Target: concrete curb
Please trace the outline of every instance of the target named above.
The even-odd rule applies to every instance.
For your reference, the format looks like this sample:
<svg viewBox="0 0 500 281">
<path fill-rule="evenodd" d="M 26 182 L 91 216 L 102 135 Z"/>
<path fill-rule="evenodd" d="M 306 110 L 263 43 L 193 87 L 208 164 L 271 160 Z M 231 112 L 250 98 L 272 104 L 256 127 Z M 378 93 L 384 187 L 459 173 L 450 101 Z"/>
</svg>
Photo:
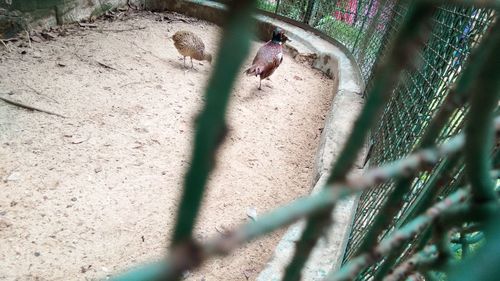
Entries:
<svg viewBox="0 0 500 281">
<path fill-rule="evenodd" d="M 288 24 L 282 24 L 271 18 L 272 23 L 285 29 L 290 38 L 299 42 L 307 48 L 309 52 L 316 54 L 317 58 L 312 66 L 319 69 L 338 80 L 338 86 L 334 95 L 331 107 L 327 116 L 315 159 L 314 172 L 314 187 L 312 193 L 319 191 L 325 183 L 330 171 L 331 163 L 336 159 L 349 135 L 355 120 L 361 110 L 363 103 L 362 95 L 363 86 L 358 77 L 357 69 L 345 53 L 331 43 L 325 41 L 311 33 L 304 31 L 297 31 Z M 327 230 L 327 234 L 321 239 L 315 248 L 302 273 L 302 280 L 322 280 L 330 270 L 339 268 L 342 262 L 343 254 L 345 250 L 357 204 L 358 196 L 354 196 L 339 203 L 332 214 L 335 224 Z M 301 221 L 289 227 L 275 249 L 273 256 L 256 279 L 258 281 L 281 280 L 284 269 L 290 261 L 295 249 L 295 243 L 299 240 L 302 233 L 305 221 Z M 366 150 L 362 151 L 356 163 L 356 167 L 362 167 L 362 156 L 366 154 Z M 359 168 L 352 173 L 361 173 L 363 169 Z"/>
<path fill-rule="evenodd" d="M 322 71 L 336 81 L 338 86 L 334 90 L 332 104 L 327 116 L 315 159 L 314 172 L 313 194 L 319 191 L 325 183 L 330 172 L 331 164 L 341 151 L 364 102 L 362 97 L 363 85 L 357 67 L 349 56 L 342 49 L 312 33 L 301 29 L 294 26 L 266 16 L 257 16 L 258 24 L 267 24 L 283 28 L 292 41 L 289 46 L 296 55 L 306 54 L 304 55 L 314 54 L 316 58 L 313 63 L 313 67 Z M 342 262 L 358 200 L 358 196 L 354 196 L 339 203 L 332 214 L 335 225 L 329 228 L 326 235 L 321 239 L 315 248 L 302 273 L 303 280 L 322 280 L 330 270 L 339 268 Z M 305 224 L 304 220 L 290 226 L 278 244 L 272 257 L 258 276 L 257 281 L 281 280 L 284 269 L 290 261 L 295 249 L 295 244 L 300 238 Z M 356 163 L 357 169 L 352 173 L 362 173 L 362 160 L 367 151 L 363 149 Z"/>
</svg>

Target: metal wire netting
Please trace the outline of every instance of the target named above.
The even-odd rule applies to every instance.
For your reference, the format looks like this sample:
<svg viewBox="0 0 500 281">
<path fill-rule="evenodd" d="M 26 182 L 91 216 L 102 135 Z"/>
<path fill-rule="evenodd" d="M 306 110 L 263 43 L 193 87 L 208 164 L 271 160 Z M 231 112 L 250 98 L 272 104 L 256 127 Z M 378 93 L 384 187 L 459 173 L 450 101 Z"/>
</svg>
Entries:
<svg viewBox="0 0 500 281">
<path fill-rule="evenodd" d="M 471 7 L 441 6 L 433 18 L 433 30 L 425 47 L 418 55 L 420 62 L 414 71 L 405 71 L 391 99 L 385 109 L 378 127 L 371 134 L 371 150 L 370 165 L 376 166 L 405 156 L 414 149 L 435 112 L 442 106 L 452 84 L 456 81 L 471 50 L 479 41 L 495 17 L 495 11 Z M 365 237 L 367 230 L 373 222 L 389 193 L 393 191 L 396 183 L 390 182 L 381 187 L 366 191 L 361 195 L 343 262 L 352 258 Z M 411 211 L 427 187 L 432 176 L 439 173 L 445 159 L 433 169 L 421 174 L 413 180 L 409 191 L 405 196 L 403 205 L 388 227 L 378 239 L 383 239 L 393 230 L 406 222 L 412 216 Z M 454 111 L 451 119 L 441 133 L 438 142 L 443 142 L 462 129 L 467 108 Z M 457 187 L 463 178 L 463 164 L 459 166 L 440 183 L 440 195 L 448 194 Z M 401 5 L 395 9 L 389 32 L 397 30 L 407 10 L 407 6 Z M 377 265 L 366 270 L 363 281 L 375 275 Z M 403 255 L 409 254 L 417 243 L 409 244 Z"/>
</svg>

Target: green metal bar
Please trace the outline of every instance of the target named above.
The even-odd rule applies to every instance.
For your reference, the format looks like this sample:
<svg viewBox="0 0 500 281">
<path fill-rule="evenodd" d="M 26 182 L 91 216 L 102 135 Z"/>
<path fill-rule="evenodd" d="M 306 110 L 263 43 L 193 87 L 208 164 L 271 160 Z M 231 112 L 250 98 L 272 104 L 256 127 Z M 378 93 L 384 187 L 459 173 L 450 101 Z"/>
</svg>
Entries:
<svg viewBox="0 0 500 281">
<path fill-rule="evenodd" d="M 467 135 L 466 140 L 465 160 L 466 162 L 465 170 L 472 187 L 473 200 L 478 203 L 491 201 L 495 200 L 496 196 L 494 189 L 495 186 L 489 175 L 491 168 L 490 154 L 494 143 L 489 139 L 493 134 L 493 125 L 492 123 L 494 111 L 498 105 L 498 100 L 500 92 L 500 79 L 498 79 L 498 71 L 500 68 L 500 55 L 498 51 L 500 48 L 500 21 L 496 21 L 490 31 L 490 40 L 496 43 L 497 48 L 490 50 L 491 53 L 484 56 L 496 55 L 496 59 L 491 61 L 480 71 L 476 88 L 470 90 L 473 94 L 471 100 L 470 115 L 465 130 Z"/>
<path fill-rule="evenodd" d="M 313 8 L 315 4 L 316 0 L 308 0 L 308 2 L 305 14 L 303 21 L 304 23 L 309 24 L 310 24 L 310 20 L 312 15 Z"/>
<path fill-rule="evenodd" d="M 382 281 L 398 281 L 403 280 L 412 273 L 416 271 L 423 273 L 432 270 L 442 269 L 444 267 L 439 265 L 438 260 L 438 248 L 434 245 L 430 245 L 418 252 L 399 265 L 388 275 Z M 455 251 L 461 248 L 457 245 L 451 247 L 454 252 Z"/>
<path fill-rule="evenodd" d="M 375 31 L 375 27 L 379 24 L 379 20 L 382 13 L 384 7 L 387 3 L 387 0 L 380 0 L 379 5 L 377 12 L 369 25 L 364 37 L 361 43 L 359 56 L 358 57 L 358 62 L 362 64 L 365 58 L 366 51 Z M 358 38 L 356 38 L 356 40 L 353 46 L 357 46 Z M 365 18 L 363 21 L 361 30 L 362 30 L 365 23 Z M 362 1 L 358 1 L 358 5 L 359 7 L 359 3 Z M 353 47 L 353 51 L 354 49 L 356 47 Z M 358 10 L 359 12 L 359 8 L 358 6 Z M 370 4 L 371 5 L 372 1 Z"/>
<path fill-rule="evenodd" d="M 440 154 L 436 154 L 437 151 L 449 155 L 455 152 L 458 152 L 458 149 L 464 145 L 464 135 L 458 135 L 451 139 L 438 149 L 433 151 L 428 149 L 423 150 L 404 159 L 396 161 L 388 165 L 368 170 L 362 177 L 352 178 L 348 178 L 345 182 L 349 188 L 350 191 L 360 190 L 374 185 L 379 184 L 388 179 L 404 175 L 405 174 L 419 169 L 419 167 L 427 166 L 437 162 L 440 158 Z M 335 186 L 331 187 L 335 190 L 342 190 L 342 186 Z M 500 128 L 500 117 L 496 121 Z M 341 193 L 346 195 L 351 193 Z M 331 202 L 333 207 L 335 202 Z"/>
<path fill-rule="evenodd" d="M 365 25 L 367 20 L 369 17 L 369 13 L 372 8 L 373 4 L 376 1 L 374 0 L 370 0 L 369 7 L 368 5 L 368 9 L 366 12 L 367 15 L 363 18 L 362 24 L 357 35 L 354 43 L 352 47 L 351 52 L 354 52 L 355 47 L 356 48 L 359 41 L 360 36 L 363 31 Z M 379 14 L 381 10 L 380 8 L 377 12 L 377 14 Z M 376 15 L 375 19 L 377 17 Z"/>
<path fill-rule="evenodd" d="M 437 277 L 436 277 L 434 273 L 430 272 L 425 272 L 423 273 L 422 273 L 426 281 L 439 281 L 442 280 Z"/>
<path fill-rule="evenodd" d="M 461 257 L 462 259 L 466 258 L 469 254 L 469 244 L 467 240 L 466 234 L 461 232 L 460 235 L 459 242 L 460 240 L 461 252 Z"/>
<path fill-rule="evenodd" d="M 435 197 L 438 190 L 437 187 L 437 183 L 448 177 L 452 167 L 455 166 L 459 158 L 458 154 L 446 159 L 440 163 L 423 189 L 424 190 L 416 200 L 412 208 L 408 211 L 406 216 L 400 219 L 396 226 L 398 228 L 407 223 L 431 205 Z M 374 275 L 374 281 L 382 280 L 394 266 L 400 254 L 396 252 L 390 254 L 378 269 Z M 431 236 L 431 232 L 427 230 L 423 233 L 428 233 L 427 235 L 423 235 L 418 241 L 415 248 L 419 250 L 425 245 Z"/>
<path fill-rule="evenodd" d="M 443 228 L 448 228 L 454 226 L 461 225 L 465 223 L 476 222 L 483 222 L 489 219 L 493 213 L 495 213 L 498 209 L 498 204 L 495 202 L 486 203 L 478 204 L 468 202 L 460 206 L 451 207 L 448 211 L 450 215 L 447 215 L 446 220 L 439 221 Z"/>
<path fill-rule="evenodd" d="M 377 243 L 380 233 L 389 225 L 393 218 L 396 214 L 401 208 L 403 204 L 403 198 L 406 193 L 410 190 L 412 182 L 414 181 L 414 178 L 409 176 L 404 178 L 397 181 L 393 191 L 389 193 L 389 195 L 386 200 L 383 204 L 379 212 L 377 217 L 366 233 L 365 238 L 364 238 L 355 255 L 358 255 L 364 252 L 368 251 Z"/>
<path fill-rule="evenodd" d="M 463 6 L 473 6 L 479 8 L 492 8 L 490 9 L 500 10 L 500 1 L 498 0 L 422 0 L 420 1 L 427 2 L 441 4 L 451 4 Z"/>
<path fill-rule="evenodd" d="M 439 186 L 441 186 L 437 183 L 444 181 L 453 175 L 450 174 L 455 170 L 451 169 L 456 166 L 460 158 L 459 153 L 449 158 L 445 158 L 437 167 L 430 177 L 426 184 L 423 188 L 423 192 L 419 195 L 414 204 L 412 208 L 408 211 L 406 215 L 400 219 L 400 223 L 395 226 L 398 227 L 403 224 L 405 224 L 431 205 L 437 195 Z"/>
<path fill-rule="evenodd" d="M 391 274 L 387 275 L 382 281 L 398 281 L 403 280 L 416 270 L 422 267 L 432 267 L 435 263 L 437 259 L 437 250 L 435 246 L 428 246 L 424 250 L 417 253 L 394 269 Z"/>
<path fill-rule="evenodd" d="M 500 225 L 497 220 L 500 216 L 500 211 L 497 211 L 495 215 L 491 217 L 486 232 L 488 233 L 489 240 L 487 246 L 481 248 L 472 256 L 470 256 L 461 263 L 456 266 L 449 269 L 448 271 L 449 281 L 467 281 L 471 280 L 492 281 L 498 280 L 498 276 L 500 276 L 500 229 Z"/>
<path fill-rule="evenodd" d="M 173 277 L 174 273 L 168 262 L 162 261 L 154 263 L 148 264 L 121 274 L 110 279 L 113 281 L 165 281 L 175 280 Z"/>
<path fill-rule="evenodd" d="M 422 281 L 422 277 L 423 278 L 421 274 L 417 272 L 415 273 L 414 273 L 409 276 L 408 275 L 407 281 Z"/>
<path fill-rule="evenodd" d="M 473 223 L 475 224 L 469 224 L 461 229 L 461 233 L 466 234 L 470 234 L 478 232 L 482 230 L 483 228 L 483 226 L 477 223 Z M 498 170 L 494 170 L 492 173 L 492 178 L 495 178 L 495 174 L 496 174 Z"/>
<path fill-rule="evenodd" d="M 468 244 L 468 245 L 475 244 L 483 240 L 484 240 L 484 234 L 481 232 L 479 232 L 475 234 L 470 236 L 464 235 L 466 236 L 457 240 L 452 239 L 451 242 L 452 243 L 457 244 L 461 244 L 464 242 Z M 464 240 L 466 241 L 463 241 Z"/>
<path fill-rule="evenodd" d="M 424 231 L 422 236 L 415 244 L 415 248 L 417 251 L 422 249 L 430 239 L 432 233 L 430 228 Z M 483 219 L 482 216 L 484 216 L 484 211 L 487 215 L 489 213 L 488 208 L 485 209 L 487 210 L 482 210 L 479 215 L 480 218 Z M 498 176 L 498 171 L 493 171 L 491 175 L 492 178 L 496 178 L 497 174 Z M 423 208 L 424 204 L 420 204 L 418 208 Z M 478 239 L 482 239 L 482 233 L 481 235 L 476 238 Z M 450 242 L 455 243 L 453 240 Z M 427 203 L 432 203 L 428 201 L 427 201 Z M 425 209 L 421 209 L 422 212 Z M 410 218 L 411 217 L 406 218 L 409 220 Z M 416 212 L 416 211 L 417 210 L 413 211 Z"/>
<path fill-rule="evenodd" d="M 500 168 L 500 149 L 497 149 L 493 158 L 493 167 L 496 169 Z M 495 114 L 498 115 L 500 115 L 500 113 Z"/>
<path fill-rule="evenodd" d="M 437 251 L 437 258 L 435 262 L 435 267 L 442 267 L 447 264 L 448 261 L 453 257 L 453 253 L 450 247 L 451 243 L 450 244 L 450 239 L 448 233 L 448 229 L 441 224 L 437 223 L 437 224 L 431 226 L 433 233 L 433 242 L 434 240 L 436 245 Z"/>
<path fill-rule="evenodd" d="M 216 150 L 223 140 L 226 132 L 225 115 L 232 87 L 241 66 L 249 51 L 250 36 L 253 24 L 252 14 L 255 8 L 255 1 L 247 0 L 243 1 L 232 1 L 229 5 L 229 11 L 227 15 L 227 24 L 223 33 L 220 47 L 212 76 L 208 83 L 206 94 L 207 99 L 203 110 L 197 118 L 191 165 L 185 177 L 184 187 L 178 212 L 175 227 L 172 238 L 172 245 L 177 245 L 182 242 L 190 240 L 199 210 L 205 187 L 208 177 L 215 164 Z"/>
<path fill-rule="evenodd" d="M 432 228 L 429 227 L 423 231 L 421 236 L 417 241 L 415 244 L 415 250 L 418 251 L 424 248 L 427 243 L 429 242 L 432 237 Z"/>
<path fill-rule="evenodd" d="M 389 254 L 389 255 L 379 266 L 378 268 L 373 275 L 373 281 L 380 281 L 384 279 L 393 268 L 394 265 L 397 261 L 400 255 L 400 251 L 394 251 Z"/>
<path fill-rule="evenodd" d="M 449 222 L 443 226 L 445 228 L 454 225 L 458 225 L 465 220 L 484 220 L 492 210 L 496 210 L 495 205 L 475 208 L 469 206 L 465 206 L 456 212 L 455 213 L 455 218 L 451 218 L 452 222 Z M 444 254 L 432 265 L 432 269 L 434 270 L 438 268 L 443 269 L 448 263 L 449 257 L 452 253 L 448 250 L 455 251 L 459 250 L 459 245 L 452 245 L 450 250 L 448 247 L 448 240 L 447 238 L 443 240 L 438 239 L 438 245 L 445 247 Z M 393 266 L 399 254 L 396 255 L 394 251 L 390 253 L 388 258 L 392 260 L 381 265 L 384 267 Z M 374 281 L 378 277 L 380 281 L 385 275 L 381 271 L 387 272 L 389 271 L 384 269 L 377 271 L 374 275 Z M 419 242 L 425 245 L 425 241 L 428 241 L 431 233 L 428 229 Z M 469 241 L 476 244 L 483 236 L 480 232 L 474 236 L 474 240 Z M 467 231 L 473 231 L 478 228 L 476 224 L 475 227 L 471 228 L 467 227 Z M 498 173 L 496 170 L 490 174 L 494 179 Z M 415 249 L 420 250 L 419 245 Z M 441 231 L 441 232 L 444 237 L 444 231 Z M 464 211 L 468 214 L 463 215 Z M 459 243 L 457 241 L 452 243 Z M 471 215 L 472 212 L 476 213 Z"/>
<path fill-rule="evenodd" d="M 381 46 L 378 52 L 378 56 L 376 58 L 374 63 L 374 67 L 376 67 L 381 63 L 383 62 L 383 56 L 382 56 L 384 49 L 383 51 L 384 46 Z M 382 42 L 391 42 L 390 37 L 391 39 L 392 31 L 388 29 L 385 33 L 382 38 Z M 394 15 L 395 11 L 393 9 L 392 12 L 391 18 L 388 24 L 390 28 L 396 24 L 396 18 Z M 374 80 L 374 78 L 376 73 L 375 71 L 371 71 L 369 76 L 367 80 L 368 82 L 369 83 Z M 384 47 L 388 48 L 390 43 L 386 43 Z M 366 91 L 363 92 L 363 97 L 366 98 Z M 399 2 L 401 1 L 397 0 L 399 4 Z"/>
<path fill-rule="evenodd" d="M 463 190 L 459 190 L 448 197 L 444 200 L 436 204 L 424 213 L 416 218 L 408 224 L 397 230 L 384 240 L 371 251 L 363 254 L 353 259 L 342 267 L 339 271 L 329 273 L 325 280 L 326 281 L 343 281 L 352 280 L 365 268 L 372 265 L 383 257 L 413 238 L 422 230 L 434 222 L 439 218 L 443 216 L 448 216 L 450 207 L 460 205 L 467 198 L 467 192 Z"/>
<path fill-rule="evenodd" d="M 357 1 L 356 13 L 354 15 L 354 23 L 355 25 L 358 20 L 359 15 L 360 13 L 362 2 L 362 0 L 358 0 L 360 1 Z M 383 6 L 382 4 L 381 6 Z"/>
</svg>

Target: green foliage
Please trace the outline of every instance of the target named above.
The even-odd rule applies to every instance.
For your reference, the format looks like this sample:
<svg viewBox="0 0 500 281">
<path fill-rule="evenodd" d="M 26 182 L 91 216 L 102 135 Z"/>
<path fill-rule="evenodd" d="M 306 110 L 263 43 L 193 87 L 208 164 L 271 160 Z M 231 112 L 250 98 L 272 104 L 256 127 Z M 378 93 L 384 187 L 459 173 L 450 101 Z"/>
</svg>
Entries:
<svg viewBox="0 0 500 281">
<path fill-rule="evenodd" d="M 109 11 L 114 7 L 109 3 L 105 3 L 101 4 L 93 10 L 90 16 L 90 18 L 95 18 L 100 16 L 104 14 L 108 11 Z"/>
<path fill-rule="evenodd" d="M 324 32 L 334 38 L 338 40 L 342 43 L 347 46 L 353 46 L 360 31 L 359 29 L 344 22 L 336 20 L 333 16 L 329 15 L 324 17 L 320 19 L 315 27 L 316 28 Z"/>
<path fill-rule="evenodd" d="M 266 11 L 273 12 L 276 10 L 276 3 L 272 3 L 266 0 L 258 0 L 257 2 L 257 6 L 258 8 Z"/>
<path fill-rule="evenodd" d="M 301 0 L 299 1 L 292 1 L 288 0 L 290 1 L 281 1 L 278 9 L 278 13 L 286 17 L 294 19 L 298 21 L 302 21 L 306 11 L 308 1 Z"/>
</svg>

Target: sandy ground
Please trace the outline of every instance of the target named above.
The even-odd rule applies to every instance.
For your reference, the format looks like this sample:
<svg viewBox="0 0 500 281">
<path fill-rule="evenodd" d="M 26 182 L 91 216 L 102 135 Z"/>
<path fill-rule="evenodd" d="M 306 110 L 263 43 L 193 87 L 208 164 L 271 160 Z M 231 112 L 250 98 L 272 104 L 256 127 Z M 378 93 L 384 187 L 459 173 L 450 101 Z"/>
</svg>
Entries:
<svg viewBox="0 0 500 281">
<path fill-rule="evenodd" d="M 33 43 L 32 48 L 18 46 L 19 42 L 9 44 L 11 52 L 0 49 L 0 93 L 5 97 L 69 116 L 64 118 L 37 112 L 32 112 L 0 102 L 0 280 L 88 280 L 103 277 L 141 263 L 158 259 L 163 254 L 170 235 L 182 185 L 182 177 L 189 163 L 193 119 L 203 102 L 203 90 L 212 67 L 206 63 L 195 63 L 196 70 L 184 71 L 180 57 L 167 37 L 180 29 L 188 29 L 202 35 L 209 50 L 216 50 L 220 28 L 205 22 L 155 21 L 155 15 L 145 13 L 114 22 L 98 21 L 99 29 L 83 30 L 76 27 L 67 35 L 48 41 Z M 308 193 L 311 186 L 313 160 L 326 113 L 330 105 L 333 81 L 286 55 L 282 65 L 268 81 L 263 81 L 263 91 L 257 91 L 258 81 L 255 77 L 241 77 L 234 90 L 229 117 L 230 133 L 220 152 L 217 169 L 212 176 L 196 230 L 196 237 L 202 240 L 246 221 L 248 208 L 256 208 L 258 215 Z M 279 231 L 239 249 L 228 257 L 210 260 L 203 268 L 188 275 L 187 280 L 253 280 L 271 255 L 283 231 Z M 255 42 L 247 66 L 261 43 Z M 136 27 L 141 29 L 122 32 L 114 31 Z"/>
</svg>

